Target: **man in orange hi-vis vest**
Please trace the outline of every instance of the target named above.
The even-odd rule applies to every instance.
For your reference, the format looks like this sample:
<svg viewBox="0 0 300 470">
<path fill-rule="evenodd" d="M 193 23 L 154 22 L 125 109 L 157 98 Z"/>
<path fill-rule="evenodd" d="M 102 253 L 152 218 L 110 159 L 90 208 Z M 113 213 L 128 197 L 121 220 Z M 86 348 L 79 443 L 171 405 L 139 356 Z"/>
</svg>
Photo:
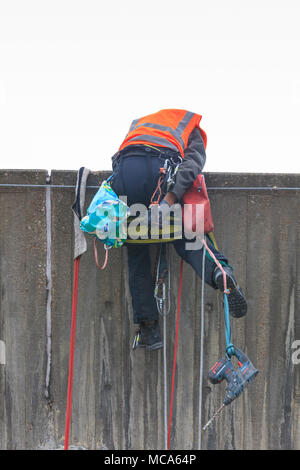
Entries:
<svg viewBox="0 0 300 470">
<path fill-rule="evenodd" d="M 139 203 L 149 207 L 153 199 L 161 174 L 161 168 L 166 167 L 166 162 L 172 161 L 176 168 L 176 173 L 171 184 L 167 190 L 163 191 L 159 203 L 159 213 L 161 218 L 170 211 L 170 206 L 181 202 L 183 196 L 190 187 L 197 176 L 202 172 L 206 159 L 206 148 L 207 138 L 205 132 L 200 128 L 201 115 L 184 110 L 176 109 L 165 109 L 133 121 L 125 138 L 121 144 L 118 152 L 112 157 L 113 175 L 111 182 L 112 188 L 118 196 L 126 196 L 129 207 L 133 204 Z M 149 350 L 159 349 L 163 346 L 159 330 L 157 305 L 154 296 L 148 244 L 131 244 L 127 243 L 128 253 L 129 283 L 132 299 L 134 322 L 139 325 L 140 331 L 137 347 L 145 348 Z M 233 268 L 229 266 L 227 258 L 222 255 L 211 242 L 209 246 L 217 259 L 222 264 L 227 276 L 227 286 L 230 290 L 228 300 L 231 316 L 240 317 L 246 314 L 247 310 L 246 299 L 233 274 Z M 203 249 L 190 250 L 186 248 L 186 239 L 183 237 L 172 241 L 176 251 L 185 261 L 191 265 L 200 277 L 202 276 Z M 222 273 L 210 256 L 205 255 L 205 282 L 215 289 L 224 290 Z"/>
</svg>

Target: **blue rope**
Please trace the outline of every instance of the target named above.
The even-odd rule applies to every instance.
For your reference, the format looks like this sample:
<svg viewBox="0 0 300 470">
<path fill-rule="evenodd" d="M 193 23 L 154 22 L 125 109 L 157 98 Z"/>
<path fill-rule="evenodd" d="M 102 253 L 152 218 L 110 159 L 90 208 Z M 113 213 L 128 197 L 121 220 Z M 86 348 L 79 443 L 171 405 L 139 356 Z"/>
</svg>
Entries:
<svg viewBox="0 0 300 470">
<path fill-rule="evenodd" d="M 230 324 L 229 311 L 229 307 L 227 295 L 228 294 L 224 293 L 224 309 L 225 329 L 226 348 L 226 352 L 229 357 L 231 357 L 234 353 L 234 346 L 231 341 L 231 331 Z"/>
</svg>

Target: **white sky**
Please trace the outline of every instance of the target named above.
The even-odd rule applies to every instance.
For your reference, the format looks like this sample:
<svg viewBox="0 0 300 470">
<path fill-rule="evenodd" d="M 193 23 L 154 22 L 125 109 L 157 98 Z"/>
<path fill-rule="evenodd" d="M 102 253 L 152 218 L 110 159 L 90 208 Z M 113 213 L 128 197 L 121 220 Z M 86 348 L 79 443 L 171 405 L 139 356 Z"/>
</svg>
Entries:
<svg viewBox="0 0 300 470">
<path fill-rule="evenodd" d="M 94 170 L 111 169 L 111 155 L 119 148 L 132 120 L 164 108 L 180 108 L 203 114 L 202 125 L 208 136 L 206 171 L 263 172 L 300 172 L 300 2 L 289 0 L 147 0 L 70 1 L 66 0 L 0 0 L 0 168 L 78 169 L 82 165 Z"/>
</svg>

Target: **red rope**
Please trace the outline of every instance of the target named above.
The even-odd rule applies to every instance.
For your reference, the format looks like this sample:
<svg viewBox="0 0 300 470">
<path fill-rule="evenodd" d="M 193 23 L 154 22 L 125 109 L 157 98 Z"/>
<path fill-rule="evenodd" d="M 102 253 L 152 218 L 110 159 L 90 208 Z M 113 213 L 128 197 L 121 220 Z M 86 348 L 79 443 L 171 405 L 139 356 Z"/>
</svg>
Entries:
<svg viewBox="0 0 300 470">
<path fill-rule="evenodd" d="M 68 381 L 67 404 L 66 418 L 65 431 L 65 437 L 64 450 L 68 450 L 69 442 L 69 436 L 71 416 L 72 404 L 72 398 L 73 376 L 74 360 L 75 338 L 76 322 L 77 302 L 78 286 L 78 282 L 79 264 L 80 256 L 75 259 L 74 266 L 74 272 L 73 293 L 72 308 L 71 331 L 70 343 L 69 364 L 69 376 Z"/>
<path fill-rule="evenodd" d="M 222 266 L 213 253 L 209 248 L 205 238 L 201 239 L 200 237 L 200 239 L 205 246 L 207 250 L 211 256 L 214 260 L 217 266 L 218 266 L 222 273 L 223 279 L 224 288 L 224 292 L 225 294 L 229 294 L 230 292 L 227 288 L 227 277 L 225 271 Z M 202 261 L 205 262 L 205 260 Z"/>
<path fill-rule="evenodd" d="M 108 259 L 108 248 L 105 244 L 104 246 L 105 250 L 105 258 L 104 262 L 102 266 L 100 266 L 98 259 L 98 254 L 97 247 L 96 242 L 97 244 L 97 240 L 98 239 L 94 238 L 94 253 L 95 263 L 98 269 L 102 270 L 106 267 Z"/>
<path fill-rule="evenodd" d="M 179 325 L 180 311 L 181 295 L 182 285 L 183 263 L 183 258 L 181 261 L 180 272 L 179 287 L 177 304 L 177 308 L 176 331 L 175 340 L 174 353 L 173 366 L 172 383 L 171 390 L 170 409 L 169 413 L 168 434 L 168 438 L 167 449 L 170 450 L 170 441 L 171 433 L 172 415 L 173 407 L 174 389 L 175 381 L 176 367 L 177 349 L 178 341 Z"/>
<path fill-rule="evenodd" d="M 161 186 L 164 177 L 163 168 L 160 168 L 161 175 L 160 175 L 157 186 L 151 198 L 149 207 L 152 205 L 159 204 L 162 194 L 162 190 Z M 158 192 L 158 196 L 156 200 L 157 201 L 154 201 L 154 197 L 155 197 L 157 192 Z"/>
</svg>

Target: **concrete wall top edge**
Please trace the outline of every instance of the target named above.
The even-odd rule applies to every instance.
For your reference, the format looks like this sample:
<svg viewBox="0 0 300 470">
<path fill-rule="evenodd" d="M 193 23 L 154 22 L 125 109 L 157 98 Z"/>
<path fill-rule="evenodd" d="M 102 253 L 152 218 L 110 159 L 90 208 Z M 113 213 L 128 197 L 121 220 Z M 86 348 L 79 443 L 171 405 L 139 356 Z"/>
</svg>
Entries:
<svg viewBox="0 0 300 470">
<path fill-rule="evenodd" d="M 77 171 L 55 170 L 51 170 L 51 184 L 60 185 L 75 185 L 77 178 Z M 88 179 L 88 185 L 99 185 L 103 180 L 107 178 L 111 175 L 111 171 L 99 171 L 97 172 L 90 172 Z"/>
<path fill-rule="evenodd" d="M 208 188 L 211 187 L 271 187 L 275 186 L 280 187 L 300 187 L 300 174 L 282 173 L 235 173 L 213 172 L 204 172 Z M 47 170 L 6 170 L 2 169 L 0 172 L 0 184 L 46 184 Z M 51 170 L 51 184 L 56 185 L 76 185 L 77 171 L 71 170 Z M 111 175 L 111 171 L 98 171 L 96 172 L 91 172 L 88 179 L 88 185 L 96 186 Z"/>
<path fill-rule="evenodd" d="M 35 169 L 31 170 L 23 169 L 0 169 L 0 184 L 36 184 L 38 185 L 46 183 L 46 178 L 48 174 L 47 170 L 43 170 Z"/>
<path fill-rule="evenodd" d="M 208 173 L 204 172 L 206 182 L 208 187 L 212 186 L 223 187 L 229 186 L 236 187 L 271 187 L 275 186 L 282 187 L 300 187 L 300 174 L 266 173 Z"/>
<path fill-rule="evenodd" d="M 235 173 L 213 172 L 203 172 L 206 179 L 207 186 L 213 186 L 224 187 L 229 186 L 238 187 L 249 186 L 254 187 L 263 186 L 274 187 L 272 186 L 296 187 L 300 187 L 300 174 L 282 173 Z M 77 171 L 70 171 L 52 170 L 51 175 L 51 184 L 76 184 Z M 98 184 L 111 175 L 112 171 L 99 171 L 95 172 L 91 172 L 88 179 L 88 185 Z"/>
</svg>

